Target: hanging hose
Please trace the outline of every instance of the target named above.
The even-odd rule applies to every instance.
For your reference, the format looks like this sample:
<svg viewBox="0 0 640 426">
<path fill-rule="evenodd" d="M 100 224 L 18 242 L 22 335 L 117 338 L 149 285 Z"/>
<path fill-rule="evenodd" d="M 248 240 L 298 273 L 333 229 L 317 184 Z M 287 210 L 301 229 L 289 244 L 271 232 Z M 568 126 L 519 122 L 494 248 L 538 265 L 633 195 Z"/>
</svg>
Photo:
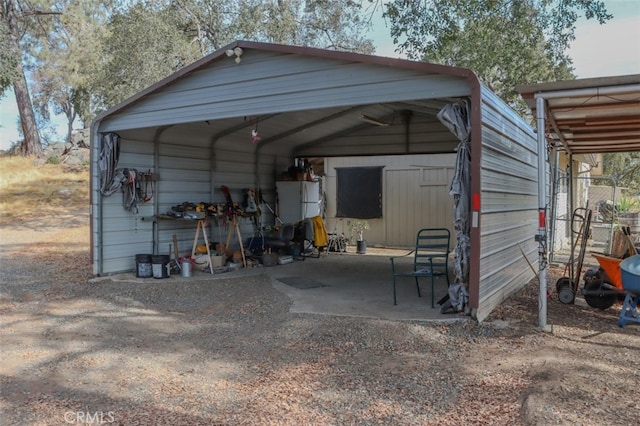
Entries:
<svg viewBox="0 0 640 426">
<path fill-rule="evenodd" d="M 133 213 L 138 213 L 138 209 L 137 204 L 138 200 L 137 175 L 137 171 L 134 169 L 124 169 L 123 172 L 125 179 L 123 187 L 123 206 L 125 210 L 135 212 Z"/>
</svg>

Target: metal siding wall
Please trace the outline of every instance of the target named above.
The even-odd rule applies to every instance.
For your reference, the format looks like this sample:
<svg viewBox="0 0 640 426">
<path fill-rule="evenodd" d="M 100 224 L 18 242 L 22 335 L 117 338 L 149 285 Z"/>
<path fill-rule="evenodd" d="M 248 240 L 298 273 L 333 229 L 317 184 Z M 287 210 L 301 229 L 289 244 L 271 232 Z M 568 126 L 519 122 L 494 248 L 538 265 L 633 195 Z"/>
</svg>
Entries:
<svg viewBox="0 0 640 426">
<path fill-rule="evenodd" d="M 415 243 L 415 232 L 422 227 L 444 226 L 453 229 L 453 216 L 452 201 L 448 194 L 448 189 L 452 177 L 455 154 L 434 154 L 430 155 L 402 155 L 359 157 L 344 157 L 326 158 L 325 165 L 324 189 L 327 195 L 327 216 L 325 220 L 328 231 L 336 230 L 349 235 L 348 218 L 335 218 L 336 179 L 335 174 L 335 167 L 352 167 L 385 166 L 383 170 L 383 218 L 369 220 L 371 227 L 364 236 L 370 245 L 397 246 L 412 247 Z M 433 186 L 427 185 L 428 182 L 438 182 Z"/>
<path fill-rule="evenodd" d="M 453 202 L 448 192 L 454 168 L 452 167 L 432 168 L 424 169 L 404 169 L 389 170 L 385 172 L 385 194 L 387 198 L 385 208 L 386 245 L 401 247 L 411 247 L 415 245 L 415 238 L 419 229 L 424 228 L 444 227 L 450 229 L 453 236 Z"/>
<path fill-rule="evenodd" d="M 491 92 L 483 87 L 483 101 L 482 114 L 483 120 L 481 174 L 481 238 L 479 298 L 479 305 L 476 312 L 477 319 L 481 321 L 500 303 L 510 295 L 524 286 L 534 275 L 523 256 L 520 247 L 532 264 L 537 264 L 537 243 L 533 240 L 537 230 L 537 146 L 535 135 L 528 124 Z"/>
<path fill-rule="evenodd" d="M 139 214 L 134 214 L 123 209 L 121 192 L 103 198 L 103 251 L 102 274 L 110 274 L 133 270 L 135 266 L 135 254 L 154 253 L 154 204 L 158 213 L 166 213 L 175 205 L 184 202 L 224 202 L 225 198 L 220 189 L 221 184 L 230 187 L 234 201 L 243 202 L 244 189 L 255 187 L 255 154 L 229 150 L 217 150 L 212 179 L 211 149 L 206 146 L 175 145 L 161 140 L 158 144 L 158 168 L 154 167 L 154 143 L 122 140 L 119 167 L 135 168 L 140 171 L 152 170 L 160 178 L 155 183 L 154 199 L 148 203 L 139 205 Z M 157 220 L 156 250 L 158 254 L 168 254 L 173 235 L 177 234 L 179 253 L 183 255 L 191 252 L 197 221 L 188 221 Z M 260 178 L 266 200 L 274 207 L 274 178 L 272 168 L 277 160 L 272 156 L 262 156 L 261 161 Z M 212 242 L 226 242 L 229 227 L 225 221 L 212 220 L 207 234 Z M 256 227 L 250 219 L 241 218 L 239 222 L 243 241 L 255 235 Z M 263 214 L 265 224 L 273 224 L 273 216 L 268 211 Z M 231 242 L 232 248 L 238 249 L 237 239 L 234 232 Z M 201 237 L 199 243 L 204 243 Z"/>
<path fill-rule="evenodd" d="M 131 270 L 135 268 L 135 254 L 152 253 L 152 236 L 153 226 L 151 221 L 143 221 L 143 217 L 153 216 L 153 203 L 139 204 L 137 214 L 127 211 L 123 207 L 123 196 L 121 190 L 108 197 L 102 197 L 103 210 L 102 235 L 102 273 L 106 274 Z M 120 144 L 120 159 L 117 167 L 135 169 L 141 172 L 149 169 L 154 170 L 154 158 L 153 145 L 123 138 Z"/>
<path fill-rule="evenodd" d="M 429 98 L 465 96 L 471 94 L 468 85 L 463 78 L 444 75 L 428 75 L 410 70 L 295 55 L 276 55 L 272 53 L 248 50 L 243 56 L 240 65 L 221 57 L 207 68 L 197 71 L 130 106 L 123 112 L 110 117 L 101 124 L 101 131 L 117 130 L 213 119 L 322 108 L 343 105 L 367 104 Z"/>
</svg>

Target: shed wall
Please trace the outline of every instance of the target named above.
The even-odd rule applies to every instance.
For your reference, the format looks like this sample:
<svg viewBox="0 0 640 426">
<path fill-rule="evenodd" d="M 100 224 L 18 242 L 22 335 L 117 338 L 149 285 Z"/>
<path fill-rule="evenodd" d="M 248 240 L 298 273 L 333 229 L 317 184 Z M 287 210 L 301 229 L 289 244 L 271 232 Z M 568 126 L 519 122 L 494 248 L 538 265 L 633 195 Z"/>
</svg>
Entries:
<svg viewBox="0 0 640 426">
<path fill-rule="evenodd" d="M 537 184 L 537 141 L 531 127 L 492 92 L 483 87 L 482 94 L 482 143 L 480 180 L 481 184 L 481 221 L 480 225 L 481 243 L 479 257 L 480 278 L 479 289 L 479 304 L 475 315 L 480 322 L 501 302 L 528 282 L 534 276 L 522 253 L 520 247 L 532 264 L 537 264 L 537 243 L 533 240 L 537 230 L 538 189 Z"/>
<path fill-rule="evenodd" d="M 414 247 L 417 230 L 427 227 L 447 227 L 453 232 L 453 203 L 448 193 L 454 167 L 455 154 L 434 154 L 430 155 L 408 155 L 326 158 L 324 184 L 327 197 L 326 223 L 328 231 L 335 230 L 348 236 L 350 218 L 336 218 L 336 167 L 364 167 L 379 166 L 383 167 L 383 185 L 382 204 L 383 217 L 379 219 L 368 219 L 371 229 L 364 233 L 368 245 L 378 245 L 394 247 Z"/>
<path fill-rule="evenodd" d="M 145 127 L 237 117 L 362 104 L 387 103 L 406 100 L 445 97 L 469 96 L 469 88 L 460 77 L 438 74 L 433 74 L 390 67 L 370 67 L 369 64 L 252 50 L 245 52 L 239 65 L 229 58 L 220 58 L 161 89 L 146 96 L 144 100 L 130 106 L 126 110 L 112 114 L 101 123 L 101 131 L 115 131 Z"/>
<path fill-rule="evenodd" d="M 102 208 L 102 213 L 96 216 L 93 229 L 93 237 L 95 242 L 94 259 L 102 258 L 102 262 L 94 262 L 94 275 L 118 273 L 135 269 L 135 255 L 144 253 L 153 254 L 170 254 L 169 245 L 173 243 L 173 235 L 177 234 L 179 253 L 183 255 L 191 253 L 197 222 L 155 219 L 155 215 L 170 212 L 172 206 L 186 202 L 224 203 L 225 199 L 220 189 L 221 184 L 230 188 L 234 201 L 242 202 L 245 188 L 254 188 L 254 154 L 228 150 L 218 150 L 214 159 L 209 148 L 190 145 L 187 139 L 180 145 L 160 140 L 154 143 L 122 137 L 119 167 L 153 172 L 156 177 L 153 198 L 147 203 L 139 204 L 138 213 L 126 211 L 123 207 L 121 191 L 102 197 L 102 207 L 94 201 L 94 209 Z M 255 235 L 259 224 L 273 224 L 273 216 L 266 210 L 258 222 L 248 218 L 240 218 L 239 222 L 243 241 Z M 262 157 L 269 166 L 268 171 L 262 174 L 265 199 L 273 204 L 274 185 L 273 168 L 276 163 L 274 157 Z M 226 221 L 211 220 L 207 232 L 211 242 L 226 242 L 229 230 Z M 239 247 L 236 235 L 232 234 L 230 245 L 233 250 Z M 204 243 L 201 237 L 199 243 Z"/>
</svg>

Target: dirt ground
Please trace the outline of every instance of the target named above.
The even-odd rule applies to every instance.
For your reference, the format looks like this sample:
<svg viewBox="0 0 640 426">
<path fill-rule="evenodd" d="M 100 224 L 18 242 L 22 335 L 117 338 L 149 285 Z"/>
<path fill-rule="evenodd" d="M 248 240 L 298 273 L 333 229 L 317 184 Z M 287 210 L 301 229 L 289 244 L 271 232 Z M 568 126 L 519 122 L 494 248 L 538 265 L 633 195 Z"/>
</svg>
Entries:
<svg viewBox="0 0 640 426">
<path fill-rule="evenodd" d="M 90 285 L 89 230 L 86 212 L 74 211 L 36 221 L 2 223 L 0 265 L 0 342 L 2 346 L 0 370 L 0 415 L 5 425 L 116 424 L 129 425 L 261 425 L 265 424 L 462 425 L 634 425 L 640 423 L 640 327 L 634 323 L 620 329 L 617 325 L 620 303 L 602 312 L 582 304 L 562 305 L 553 294 L 548 301 L 548 321 L 553 330 L 544 333 L 537 328 L 538 284 L 535 280 L 509 299 L 481 324 L 468 320 L 440 323 L 403 322 L 289 313 L 290 303 L 263 274 L 243 279 L 228 278 L 194 283 L 188 287 L 154 281 L 136 286 L 109 281 Z M 548 281 L 553 284 L 563 271 L 552 267 Z"/>
</svg>

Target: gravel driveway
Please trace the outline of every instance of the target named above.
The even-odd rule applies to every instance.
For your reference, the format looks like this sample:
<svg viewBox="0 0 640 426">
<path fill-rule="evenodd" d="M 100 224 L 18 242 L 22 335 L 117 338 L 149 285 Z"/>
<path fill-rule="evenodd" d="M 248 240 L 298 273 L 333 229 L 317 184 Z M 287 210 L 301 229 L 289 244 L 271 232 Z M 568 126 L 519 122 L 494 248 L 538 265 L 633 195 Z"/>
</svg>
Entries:
<svg viewBox="0 0 640 426">
<path fill-rule="evenodd" d="M 89 285 L 88 227 L 2 229 L 0 316 L 1 321 L 0 414 L 5 425 L 113 424 L 132 425 L 385 425 L 536 424 L 635 425 L 640 417 L 637 385 L 640 381 L 640 327 L 618 328 L 616 306 L 604 312 L 549 300 L 549 322 L 555 326 L 552 333 L 537 332 L 537 285 L 535 281 L 495 312 L 485 324 L 465 321 L 451 323 L 396 321 L 290 313 L 291 301 L 273 286 L 268 275 L 193 281 L 187 287 L 174 280 L 150 280 L 136 285 L 108 280 Z"/>
</svg>

